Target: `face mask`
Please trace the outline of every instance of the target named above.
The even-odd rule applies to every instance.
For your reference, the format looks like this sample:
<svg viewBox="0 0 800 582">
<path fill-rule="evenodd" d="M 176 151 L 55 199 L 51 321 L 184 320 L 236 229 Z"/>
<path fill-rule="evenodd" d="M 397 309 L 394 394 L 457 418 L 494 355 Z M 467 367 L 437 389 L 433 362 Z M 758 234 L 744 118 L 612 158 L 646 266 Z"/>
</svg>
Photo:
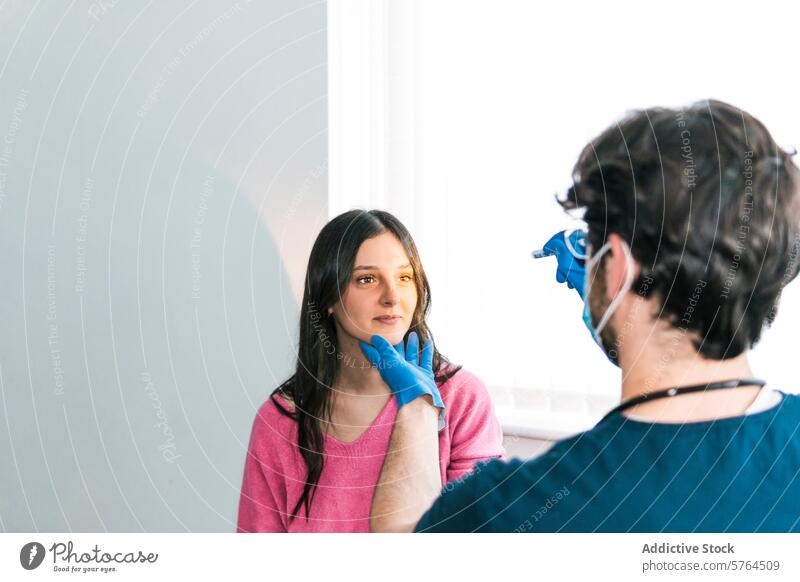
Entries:
<svg viewBox="0 0 800 582">
<path fill-rule="evenodd" d="M 633 259 L 629 248 L 626 242 L 622 241 L 623 250 L 626 262 L 626 278 L 623 286 L 611 302 L 602 317 L 596 328 L 593 325 L 590 310 L 590 293 L 592 269 L 612 246 L 608 241 L 586 263 L 586 276 L 585 280 L 583 320 L 596 342 L 613 363 L 618 364 L 616 356 L 612 358 L 602 341 L 601 333 L 616 310 L 627 292 L 631 289 L 633 282 Z"/>
</svg>

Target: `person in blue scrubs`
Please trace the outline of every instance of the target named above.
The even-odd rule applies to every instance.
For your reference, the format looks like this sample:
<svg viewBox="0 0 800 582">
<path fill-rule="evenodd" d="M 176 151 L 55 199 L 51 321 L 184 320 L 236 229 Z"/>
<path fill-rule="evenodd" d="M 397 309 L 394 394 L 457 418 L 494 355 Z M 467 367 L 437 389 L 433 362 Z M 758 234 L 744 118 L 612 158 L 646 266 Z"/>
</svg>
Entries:
<svg viewBox="0 0 800 582">
<path fill-rule="evenodd" d="M 800 398 L 753 376 L 747 354 L 776 316 L 781 292 L 800 270 L 800 172 L 788 153 L 781 149 L 761 122 L 742 110 L 720 101 L 703 101 L 681 109 L 656 108 L 633 112 L 586 145 L 575 166 L 572 186 L 560 203 L 568 212 L 582 212 L 588 231 L 555 235 L 537 256 L 555 255 L 558 265 L 557 280 L 575 289 L 584 300 L 584 321 L 601 349 L 621 370 L 621 402 L 590 430 L 558 443 L 537 459 L 479 464 L 468 478 L 442 486 L 437 479 L 437 410 L 430 395 L 429 372 L 416 356 L 373 337 L 373 346 L 362 345 L 394 391 L 423 386 L 398 415 L 372 506 L 372 531 L 460 532 L 800 532 Z"/>
</svg>

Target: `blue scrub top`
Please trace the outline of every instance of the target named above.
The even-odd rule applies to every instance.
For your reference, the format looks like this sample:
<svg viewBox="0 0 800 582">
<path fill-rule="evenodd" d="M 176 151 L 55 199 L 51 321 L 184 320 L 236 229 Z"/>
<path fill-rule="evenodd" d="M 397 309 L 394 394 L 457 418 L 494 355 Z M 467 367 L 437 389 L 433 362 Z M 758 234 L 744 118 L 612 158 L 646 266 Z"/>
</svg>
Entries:
<svg viewBox="0 0 800 582">
<path fill-rule="evenodd" d="M 760 413 L 712 421 L 677 424 L 652 423 L 631 420 L 617 413 L 588 431 L 556 444 L 550 451 L 532 460 L 493 461 L 479 464 L 472 475 L 458 482 L 451 482 L 416 526 L 417 532 L 787 532 L 800 530 L 800 396 L 782 393 L 780 403 Z"/>
</svg>

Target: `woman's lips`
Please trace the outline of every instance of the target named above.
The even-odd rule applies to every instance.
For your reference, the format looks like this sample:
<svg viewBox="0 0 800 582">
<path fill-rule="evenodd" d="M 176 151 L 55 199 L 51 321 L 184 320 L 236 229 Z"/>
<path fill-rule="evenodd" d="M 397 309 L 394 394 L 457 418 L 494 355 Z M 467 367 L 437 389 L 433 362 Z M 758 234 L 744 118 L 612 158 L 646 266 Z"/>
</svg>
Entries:
<svg viewBox="0 0 800 582">
<path fill-rule="evenodd" d="M 402 316 L 382 316 L 374 318 L 374 319 L 382 324 L 392 326 L 398 323 L 402 320 Z"/>
</svg>

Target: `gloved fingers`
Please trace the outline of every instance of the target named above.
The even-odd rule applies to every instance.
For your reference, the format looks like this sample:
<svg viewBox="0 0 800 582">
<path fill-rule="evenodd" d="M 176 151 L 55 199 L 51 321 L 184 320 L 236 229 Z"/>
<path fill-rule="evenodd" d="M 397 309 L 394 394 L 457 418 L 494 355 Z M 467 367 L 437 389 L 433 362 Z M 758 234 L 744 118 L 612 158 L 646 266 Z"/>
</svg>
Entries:
<svg viewBox="0 0 800 582">
<path fill-rule="evenodd" d="M 585 246 L 588 240 L 587 231 L 582 228 L 578 228 L 571 233 L 569 238 L 572 242 L 576 244 L 580 244 L 581 246 Z"/>
<path fill-rule="evenodd" d="M 548 247 L 549 246 L 543 246 L 542 250 L 545 256 L 558 256 L 558 252 L 557 249 L 552 246 Z"/>
<path fill-rule="evenodd" d="M 546 256 L 554 256 L 558 258 L 561 254 L 563 249 L 563 245 L 557 244 L 550 245 L 545 245 L 542 249 Z"/>
<path fill-rule="evenodd" d="M 583 245 L 587 239 L 587 232 L 582 228 L 578 228 L 570 232 L 569 239 L 572 244 L 579 244 Z"/>
<path fill-rule="evenodd" d="M 581 259 L 579 259 L 571 254 L 569 254 L 563 262 L 565 267 L 570 270 L 573 270 L 580 267 L 580 263 Z"/>
<path fill-rule="evenodd" d="M 423 343 L 422 353 L 420 361 L 420 365 L 424 370 L 432 371 L 432 363 L 434 350 L 434 346 L 432 341 L 429 339 Z"/>
<path fill-rule="evenodd" d="M 576 230 L 571 233 L 569 237 L 565 241 L 565 246 L 568 252 L 577 260 L 584 260 L 586 256 L 588 240 L 585 231 L 581 230 Z"/>
<path fill-rule="evenodd" d="M 416 332 L 412 331 L 408 336 L 406 344 L 405 355 L 406 361 L 415 365 L 418 365 L 419 359 L 419 339 Z"/>
<path fill-rule="evenodd" d="M 563 232 L 557 232 L 543 245 L 543 249 L 549 253 L 557 253 L 559 248 L 564 247 L 564 241 Z"/>
<path fill-rule="evenodd" d="M 373 335 L 371 339 L 372 344 L 379 353 L 384 364 L 397 361 L 402 353 L 398 349 L 396 346 L 392 346 L 386 339 L 378 335 Z"/>
<path fill-rule="evenodd" d="M 359 341 L 359 344 L 365 356 L 372 365 L 376 367 L 380 368 L 381 358 L 380 353 L 372 346 L 362 341 Z"/>
<path fill-rule="evenodd" d="M 566 271 L 565 271 L 560 268 L 558 268 L 556 274 L 556 278 L 558 283 L 564 283 L 567 279 L 567 275 Z"/>
</svg>

